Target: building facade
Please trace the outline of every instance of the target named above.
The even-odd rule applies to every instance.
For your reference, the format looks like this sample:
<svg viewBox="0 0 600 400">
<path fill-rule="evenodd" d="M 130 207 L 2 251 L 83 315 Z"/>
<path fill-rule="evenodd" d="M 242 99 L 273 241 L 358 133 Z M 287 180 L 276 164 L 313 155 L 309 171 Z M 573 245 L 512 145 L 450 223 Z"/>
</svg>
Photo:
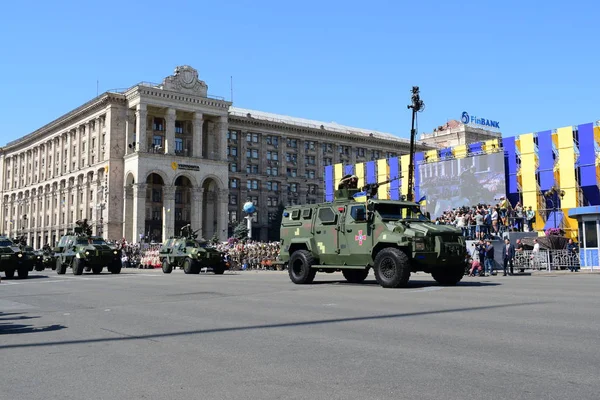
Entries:
<svg viewBox="0 0 600 400">
<path fill-rule="evenodd" d="M 53 245 L 78 220 L 87 219 L 95 234 L 111 239 L 125 238 L 129 241 L 151 240 L 160 241 L 177 233 L 182 226 L 189 224 L 207 239 L 216 237 L 223 241 L 242 216 L 242 204 L 250 199 L 257 207 L 253 235 L 255 239 L 267 240 L 270 221 L 280 205 L 323 201 L 323 171 L 325 166 L 337 163 L 354 163 L 400 155 L 408 152 L 408 140 L 379 132 L 237 108 L 222 98 L 208 96 L 207 84 L 199 79 L 197 71 L 189 66 L 180 66 L 160 84 L 140 83 L 128 89 L 107 92 L 30 134 L 8 144 L 0 150 L 0 219 L 3 233 L 13 236 L 25 234 L 30 244 L 38 249 L 46 243 Z M 418 145 L 417 151 L 428 150 L 428 146 Z"/>
<path fill-rule="evenodd" d="M 468 125 L 456 120 L 449 120 L 446 124 L 438 126 L 432 133 L 422 133 L 419 139 L 423 144 L 439 149 L 448 148 L 496 139 L 501 138 L 503 134 L 494 130 L 489 130 L 474 126 Z"/>
</svg>

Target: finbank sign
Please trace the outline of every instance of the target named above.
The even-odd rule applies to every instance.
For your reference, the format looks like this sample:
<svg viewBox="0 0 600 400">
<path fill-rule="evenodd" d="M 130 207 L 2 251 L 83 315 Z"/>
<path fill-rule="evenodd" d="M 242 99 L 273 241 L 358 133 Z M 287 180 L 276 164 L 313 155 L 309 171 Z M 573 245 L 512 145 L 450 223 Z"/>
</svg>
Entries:
<svg viewBox="0 0 600 400">
<path fill-rule="evenodd" d="M 499 125 L 499 121 L 495 121 L 475 116 L 470 116 L 468 112 L 464 111 L 461 117 L 461 121 L 465 124 L 470 124 L 489 127 L 493 128 L 500 129 Z"/>
</svg>

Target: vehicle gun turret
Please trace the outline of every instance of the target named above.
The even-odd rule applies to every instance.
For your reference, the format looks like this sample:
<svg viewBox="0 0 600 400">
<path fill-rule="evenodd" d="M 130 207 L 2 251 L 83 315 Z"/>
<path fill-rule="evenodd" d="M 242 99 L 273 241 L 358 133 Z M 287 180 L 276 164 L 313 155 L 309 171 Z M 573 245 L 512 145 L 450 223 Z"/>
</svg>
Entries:
<svg viewBox="0 0 600 400">
<path fill-rule="evenodd" d="M 195 230 L 195 231 L 191 228 L 191 224 L 186 224 L 188 225 L 183 226 L 180 231 L 180 236 L 183 237 L 192 239 L 196 239 L 198 237 L 198 233 L 200 229 Z"/>
<path fill-rule="evenodd" d="M 337 189 L 334 194 L 334 200 L 355 200 L 358 198 L 365 197 L 368 199 L 375 197 L 380 186 L 388 184 L 396 180 L 401 179 L 401 176 L 391 178 L 381 182 L 367 184 L 359 188 L 357 187 L 358 179 L 355 175 L 345 175 L 340 181 Z"/>
</svg>

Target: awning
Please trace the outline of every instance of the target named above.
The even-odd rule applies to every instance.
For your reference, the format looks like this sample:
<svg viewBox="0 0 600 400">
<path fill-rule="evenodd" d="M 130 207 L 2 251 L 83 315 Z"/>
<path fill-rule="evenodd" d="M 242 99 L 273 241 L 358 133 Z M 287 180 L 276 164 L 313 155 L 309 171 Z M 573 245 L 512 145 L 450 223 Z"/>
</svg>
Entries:
<svg viewBox="0 0 600 400">
<path fill-rule="evenodd" d="M 563 219 L 564 219 L 564 214 L 562 210 L 557 210 L 555 211 L 551 211 L 548 216 L 544 227 L 544 231 L 551 228 L 561 228 Z"/>
</svg>

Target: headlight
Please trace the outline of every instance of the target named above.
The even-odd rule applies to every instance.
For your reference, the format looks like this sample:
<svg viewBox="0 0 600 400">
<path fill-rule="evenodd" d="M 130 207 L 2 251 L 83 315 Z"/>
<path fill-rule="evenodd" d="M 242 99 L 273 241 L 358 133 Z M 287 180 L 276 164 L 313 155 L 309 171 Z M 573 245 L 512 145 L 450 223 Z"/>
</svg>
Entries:
<svg viewBox="0 0 600 400">
<path fill-rule="evenodd" d="M 85 254 L 87 256 L 91 253 L 88 251 L 86 251 Z"/>
<path fill-rule="evenodd" d="M 41 259 L 41 257 L 39 256 L 37 256 L 37 259 Z"/>
<path fill-rule="evenodd" d="M 114 252 L 113 250 L 113 254 L 116 255 L 118 254 L 118 251 L 115 250 Z"/>
<path fill-rule="evenodd" d="M 23 256 L 20 252 L 17 256 L 20 258 L 24 257 Z"/>
<path fill-rule="evenodd" d="M 414 237 L 415 249 L 417 251 L 421 251 L 425 250 L 425 238 L 421 237 L 416 237 L 415 239 Z"/>
</svg>

